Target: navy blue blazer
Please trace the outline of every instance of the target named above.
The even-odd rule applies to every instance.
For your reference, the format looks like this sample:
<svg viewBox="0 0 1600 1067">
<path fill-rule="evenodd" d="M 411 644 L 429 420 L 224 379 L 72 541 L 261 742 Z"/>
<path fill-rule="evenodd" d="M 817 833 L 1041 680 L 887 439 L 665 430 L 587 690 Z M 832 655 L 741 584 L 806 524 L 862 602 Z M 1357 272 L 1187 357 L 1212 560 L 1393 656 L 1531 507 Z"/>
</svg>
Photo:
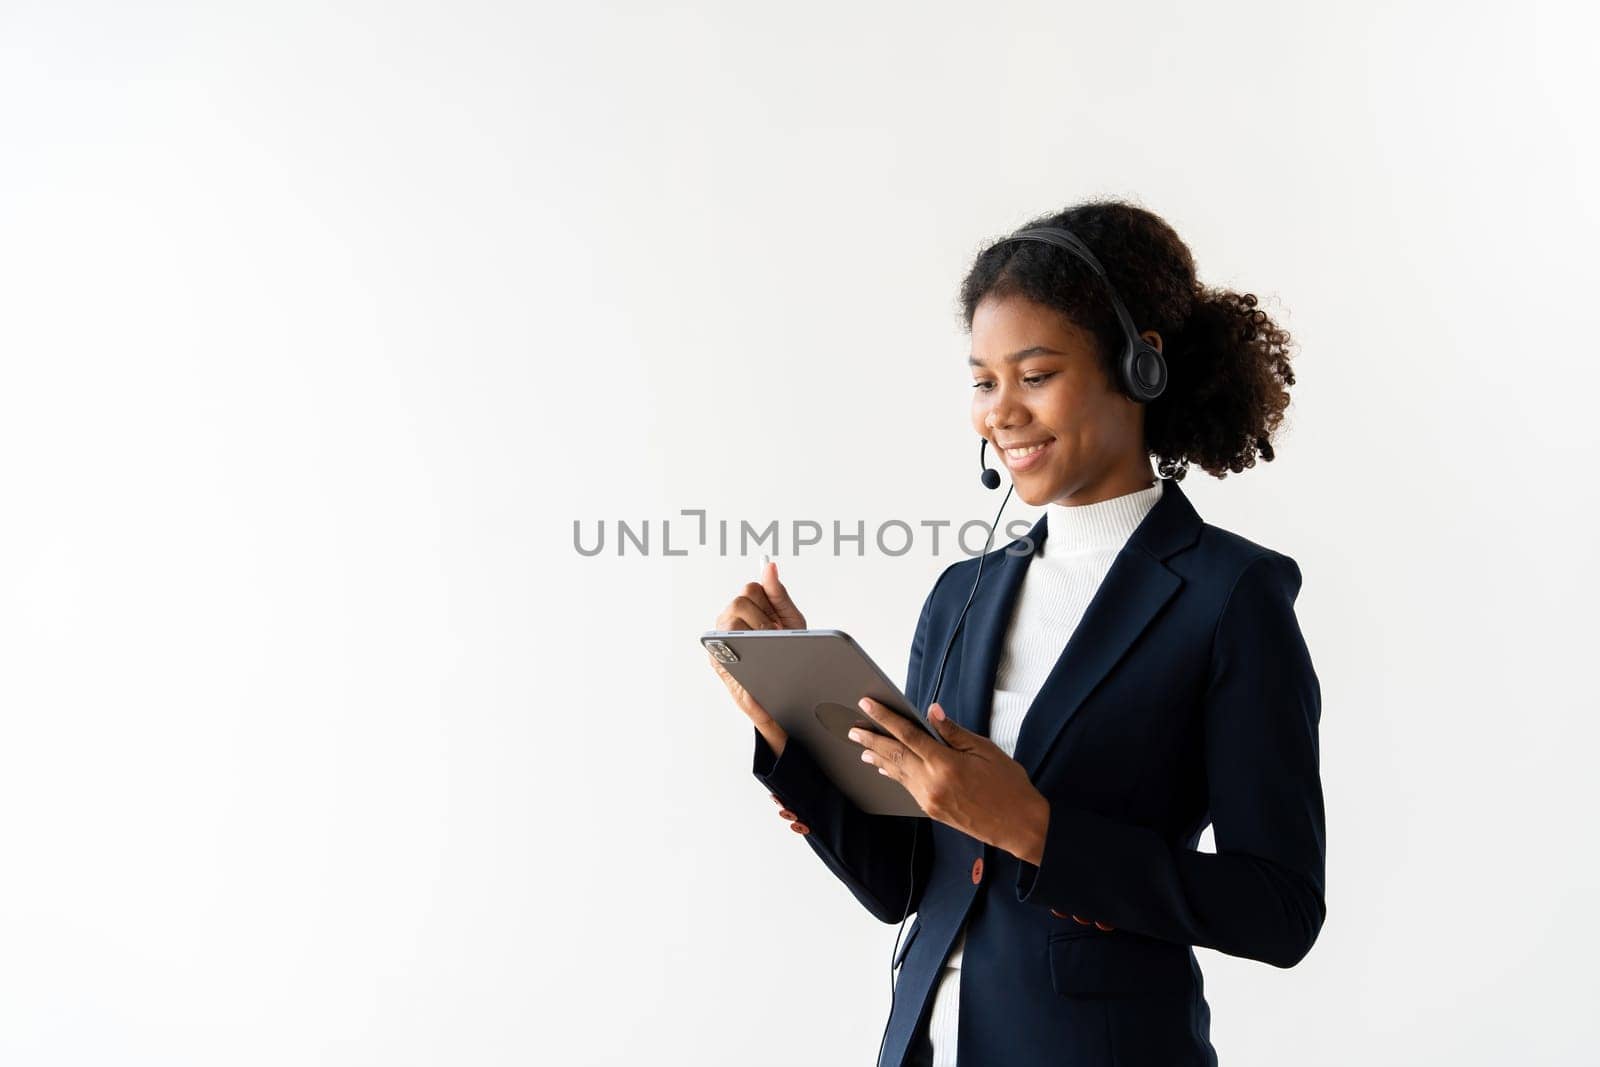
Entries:
<svg viewBox="0 0 1600 1067">
<path fill-rule="evenodd" d="M 1014 754 L 1051 805 L 1046 842 L 1038 867 L 933 820 L 865 814 L 833 786 L 804 747 L 791 740 L 780 758 L 756 733 L 753 773 L 810 831 L 803 839 L 871 914 L 888 924 L 901 922 L 908 901 L 917 915 L 899 954 L 895 995 L 880 1067 L 914 1064 L 925 1043 L 934 983 L 963 923 L 967 929 L 960 987 L 958 1059 L 962 1067 L 1167 1067 L 1217 1063 L 1195 945 L 1288 968 L 1307 955 L 1324 922 L 1324 809 L 1319 773 L 1320 687 L 1293 608 L 1302 578 L 1294 559 L 1203 522 L 1177 483 L 1168 479 L 1160 497 L 1120 551 L 1026 715 Z M 1048 536 L 1046 515 L 1024 537 L 987 554 L 981 583 L 946 667 L 941 704 L 961 725 L 987 736 L 998 657 L 1031 553 Z M 939 576 L 921 611 L 912 645 L 905 692 L 920 709 L 928 706 L 940 655 L 971 589 L 978 559 L 955 562 Z M 1206 824 L 1212 824 L 1216 853 L 1195 849 Z M 1073 914 L 1114 927 L 1110 932 L 1072 920 Z"/>
</svg>

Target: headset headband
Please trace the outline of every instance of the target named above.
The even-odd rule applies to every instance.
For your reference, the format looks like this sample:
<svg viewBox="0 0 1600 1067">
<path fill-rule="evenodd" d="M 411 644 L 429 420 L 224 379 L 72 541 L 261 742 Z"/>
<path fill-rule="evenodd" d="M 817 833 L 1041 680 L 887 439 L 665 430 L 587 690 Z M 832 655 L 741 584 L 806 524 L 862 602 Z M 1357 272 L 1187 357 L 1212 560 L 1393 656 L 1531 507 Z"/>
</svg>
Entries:
<svg viewBox="0 0 1600 1067">
<path fill-rule="evenodd" d="M 1001 243 L 1017 240 L 1036 240 L 1057 246 L 1078 256 L 1101 278 L 1109 295 L 1116 315 L 1130 343 L 1138 340 L 1137 330 L 1131 316 L 1102 265 L 1082 240 L 1068 230 L 1058 227 L 1041 227 L 1018 231 L 1002 239 Z"/>
</svg>

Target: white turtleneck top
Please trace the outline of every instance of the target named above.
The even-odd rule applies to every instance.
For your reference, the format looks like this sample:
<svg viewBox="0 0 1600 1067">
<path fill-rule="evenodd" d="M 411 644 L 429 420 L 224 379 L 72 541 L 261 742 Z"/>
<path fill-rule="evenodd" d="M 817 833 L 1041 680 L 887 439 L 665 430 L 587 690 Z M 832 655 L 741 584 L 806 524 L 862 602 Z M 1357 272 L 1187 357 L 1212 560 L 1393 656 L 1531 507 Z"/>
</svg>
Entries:
<svg viewBox="0 0 1600 1067">
<path fill-rule="evenodd" d="M 1024 717 L 1122 547 L 1163 493 L 1159 478 L 1148 488 L 1087 505 L 1047 504 L 1047 532 L 1025 573 L 997 667 L 989 736 L 1008 756 L 1013 754 Z M 960 970 L 966 935 L 961 931 L 937 981 L 929 1024 L 934 1067 L 956 1067 Z"/>
</svg>

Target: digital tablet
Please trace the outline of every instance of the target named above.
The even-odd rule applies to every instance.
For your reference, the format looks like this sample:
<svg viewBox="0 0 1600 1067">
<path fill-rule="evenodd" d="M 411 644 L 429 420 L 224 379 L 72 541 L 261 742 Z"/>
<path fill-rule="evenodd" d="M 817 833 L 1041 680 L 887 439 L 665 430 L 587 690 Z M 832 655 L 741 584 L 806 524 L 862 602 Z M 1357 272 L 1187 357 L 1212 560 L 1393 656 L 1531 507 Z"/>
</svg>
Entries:
<svg viewBox="0 0 1600 1067">
<path fill-rule="evenodd" d="M 926 817 L 912 796 L 900 784 L 860 758 L 863 747 L 849 739 L 846 732 L 856 724 L 887 735 L 856 703 L 867 696 L 912 720 L 922 730 L 944 744 L 900 690 L 846 632 L 828 629 L 707 631 L 699 638 L 703 646 L 786 731 L 791 742 L 800 741 L 836 786 L 860 809 L 871 814 Z"/>
</svg>

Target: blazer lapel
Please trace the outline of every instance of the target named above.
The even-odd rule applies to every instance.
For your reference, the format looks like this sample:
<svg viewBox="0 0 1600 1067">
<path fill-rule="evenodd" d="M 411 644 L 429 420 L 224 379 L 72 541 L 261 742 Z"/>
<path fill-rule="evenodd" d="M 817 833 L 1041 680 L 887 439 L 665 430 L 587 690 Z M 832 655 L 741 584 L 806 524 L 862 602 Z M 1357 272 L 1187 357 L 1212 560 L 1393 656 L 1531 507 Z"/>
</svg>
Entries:
<svg viewBox="0 0 1600 1067">
<path fill-rule="evenodd" d="M 961 725 L 984 736 L 988 735 L 994 684 L 1003 639 L 1027 568 L 1045 533 L 1045 519 L 1041 516 L 1024 540 L 1013 541 L 994 559 L 986 562 L 984 573 L 979 576 L 976 594 L 963 626 L 967 635 L 962 643 L 956 705 L 945 710 Z"/>
<path fill-rule="evenodd" d="M 1120 551 L 1024 717 L 1014 756 L 1033 777 L 1055 740 L 1085 700 L 1184 583 L 1163 561 L 1198 537 L 1202 521 L 1173 479 L 1164 483 L 1162 495 Z M 1048 533 L 1046 514 L 1030 529 L 1027 545 L 1015 541 L 999 557 L 992 586 L 986 569 L 967 619 L 968 639 L 963 642 L 957 707 L 949 709 L 958 722 L 975 732 L 988 736 L 998 662 L 1026 569 Z"/>
</svg>

